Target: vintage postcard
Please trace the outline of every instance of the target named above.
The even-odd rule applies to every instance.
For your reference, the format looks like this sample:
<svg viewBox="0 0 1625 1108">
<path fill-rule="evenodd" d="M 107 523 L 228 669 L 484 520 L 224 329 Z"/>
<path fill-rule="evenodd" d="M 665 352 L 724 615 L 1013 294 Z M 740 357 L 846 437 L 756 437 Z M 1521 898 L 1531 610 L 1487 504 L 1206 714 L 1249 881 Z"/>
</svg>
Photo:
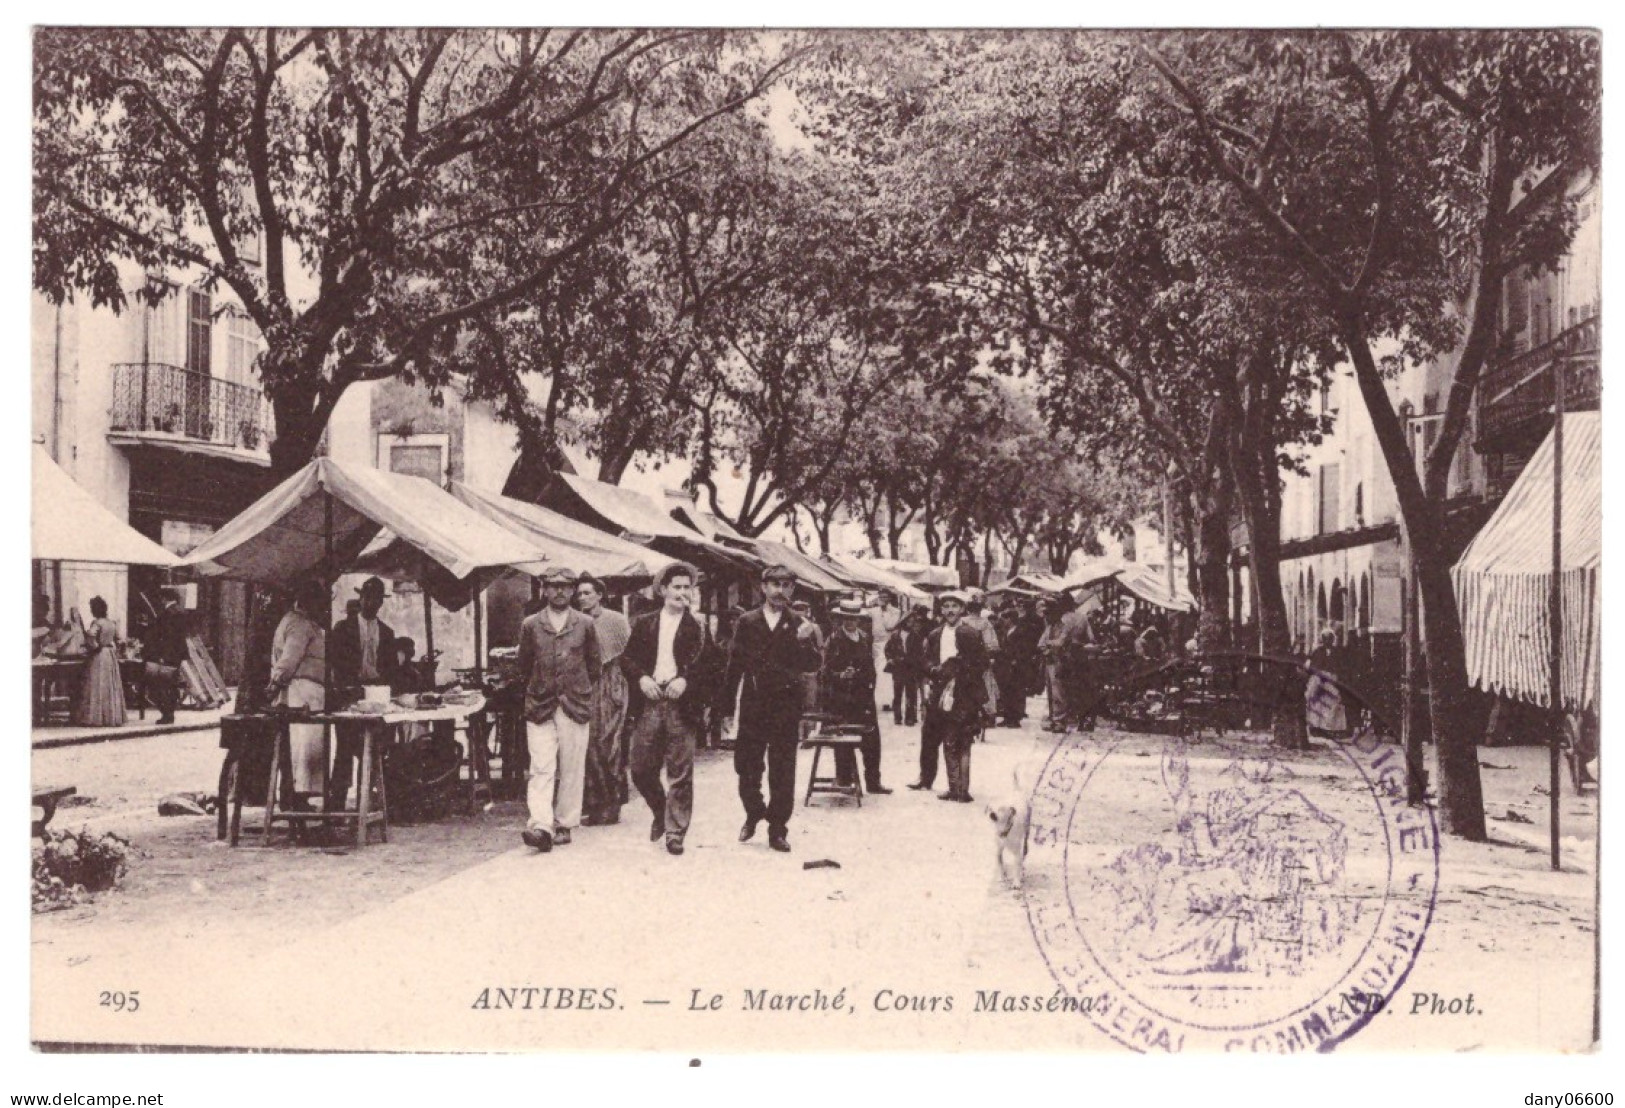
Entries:
<svg viewBox="0 0 1625 1108">
<path fill-rule="evenodd" d="M 1601 33 L 1582 29 L 1085 31 L 38 26 L 32 30 L 31 878 L 27 1039 L 34 1051 L 529 1052 L 1294 1055 L 1591 1054 L 1600 1044 Z"/>
</svg>

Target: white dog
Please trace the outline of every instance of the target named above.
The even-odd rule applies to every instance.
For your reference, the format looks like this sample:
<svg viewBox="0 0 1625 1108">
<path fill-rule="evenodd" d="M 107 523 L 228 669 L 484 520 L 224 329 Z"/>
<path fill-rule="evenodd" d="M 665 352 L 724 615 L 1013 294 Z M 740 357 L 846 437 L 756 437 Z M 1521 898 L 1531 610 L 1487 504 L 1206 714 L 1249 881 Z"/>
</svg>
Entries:
<svg viewBox="0 0 1625 1108">
<path fill-rule="evenodd" d="M 1007 798 L 988 804 L 986 812 L 994 828 L 997 867 L 1000 881 L 1019 890 L 1024 884 L 1024 866 L 1027 847 L 1027 834 L 1031 800 L 1030 792 L 1023 783 L 1020 765 L 1012 769 L 1012 791 Z M 1007 854 L 1011 860 L 1011 866 L 1006 863 Z"/>
</svg>

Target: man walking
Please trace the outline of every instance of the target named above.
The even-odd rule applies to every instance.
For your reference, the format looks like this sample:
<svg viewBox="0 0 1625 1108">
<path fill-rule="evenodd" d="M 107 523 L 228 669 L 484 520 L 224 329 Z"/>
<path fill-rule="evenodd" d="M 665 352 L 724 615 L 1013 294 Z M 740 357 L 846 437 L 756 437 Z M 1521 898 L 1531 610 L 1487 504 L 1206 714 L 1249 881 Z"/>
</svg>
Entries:
<svg viewBox="0 0 1625 1108">
<path fill-rule="evenodd" d="M 146 696 L 159 710 L 158 724 L 172 724 L 184 679 L 180 668 L 189 658 L 187 614 L 182 606 L 179 592 L 171 588 L 163 588 L 160 593 L 162 608 L 148 632 L 145 644 L 143 674 Z"/>
<path fill-rule="evenodd" d="M 525 706 L 527 741 L 530 760 L 527 785 L 528 820 L 523 842 L 541 852 L 550 851 L 554 844 L 570 844 L 572 831 L 581 821 L 587 741 L 593 694 L 600 676 L 601 656 L 594 622 L 571 606 L 577 575 L 563 567 L 550 567 L 541 575 L 545 607 L 525 620 L 520 629 L 517 666 L 526 679 Z"/>
<path fill-rule="evenodd" d="M 664 604 L 659 611 L 640 616 L 634 623 L 620 663 L 632 690 L 635 716 L 632 726 L 631 769 L 633 783 L 653 812 L 650 840 L 657 843 L 664 836 L 667 853 L 680 857 L 691 821 L 693 801 L 693 763 L 697 739 L 703 726 L 709 654 L 706 632 L 689 610 L 697 575 L 693 567 L 678 562 L 664 569 L 655 584 Z M 665 768 L 666 786 L 662 788 L 661 769 Z"/>
<path fill-rule="evenodd" d="M 981 711 L 986 692 L 984 676 L 988 658 L 981 633 L 962 623 L 966 602 L 965 594 L 950 590 L 937 598 L 943 622 L 926 636 L 924 650 L 929 678 L 921 735 L 920 778 L 908 787 L 926 791 L 934 786 L 939 748 L 945 757 L 948 779 L 948 791 L 938 798 L 967 804 L 973 799 L 969 791 L 971 745 L 981 724 Z"/>
<path fill-rule="evenodd" d="M 735 697 L 739 698 L 739 724 L 734 760 L 745 817 L 738 841 L 750 842 L 763 818 L 769 823 L 769 846 L 776 851 L 789 852 L 787 829 L 794 802 L 802 675 L 817 670 L 821 661 L 812 623 L 797 616 L 788 607 L 796 576 L 786 567 L 769 566 L 762 575 L 763 605 L 742 615 L 736 625 L 725 679 L 717 697 L 725 734 L 732 730 Z M 769 798 L 764 802 L 762 784 L 765 765 Z"/>
</svg>

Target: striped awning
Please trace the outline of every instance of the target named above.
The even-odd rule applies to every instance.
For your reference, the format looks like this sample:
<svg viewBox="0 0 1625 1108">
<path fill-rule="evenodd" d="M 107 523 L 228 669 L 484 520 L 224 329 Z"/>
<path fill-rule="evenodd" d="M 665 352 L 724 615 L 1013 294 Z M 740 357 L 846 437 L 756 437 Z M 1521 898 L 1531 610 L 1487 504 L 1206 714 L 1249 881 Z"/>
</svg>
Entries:
<svg viewBox="0 0 1625 1108">
<path fill-rule="evenodd" d="M 1461 615 L 1469 680 L 1484 690 L 1549 707 L 1550 659 L 1549 595 L 1552 567 L 1553 438 L 1549 434 L 1451 572 Z M 1569 413 L 1564 420 L 1561 583 L 1562 595 L 1561 659 L 1564 703 L 1571 709 L 1595 706 L 1600 667 L 1601 459 L 1601 413 Z"/>
</svg>

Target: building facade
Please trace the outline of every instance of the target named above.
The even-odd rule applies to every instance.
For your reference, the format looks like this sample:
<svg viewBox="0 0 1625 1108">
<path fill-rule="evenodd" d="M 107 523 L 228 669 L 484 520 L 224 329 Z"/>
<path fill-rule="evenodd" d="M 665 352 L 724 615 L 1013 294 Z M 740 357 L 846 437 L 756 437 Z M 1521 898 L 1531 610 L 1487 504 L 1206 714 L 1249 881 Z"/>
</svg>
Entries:
<svg viewBox="0 0 1625 1108">
<path fill-rule="evenodd" d="M 65 471 L 114 514 L 176 555 L 187 553 L 269 488 L 269 445 L 275 433 L 269 405 L 258 385 L 255 364 L 263 345 L 257 328 L 233 298 L 205 287 L 194 272 L 154 276 L 129 265 L 123 273 L 128 302 L 122 313 L 76 301 L 55 306 L 36 293 L 31 307 L 32 434 Z M 139 637 L 155 608 L 165 572 L 147 567 L 35 564 L 33 589 L 48 596 L 57 620 L 73 610 L 85 614 L 90 596 L 102 595 L 125 635 Z M 249 601 L 246 586 L 229 582 L 181 580 L 194 625 L 229 682 L 239 673 Z"/>
<path fill-rule="evenodd" d="M 1502 292 L 1501 340 L 1484 368 L 1466 431 L 1449 473 L 1445 542 L 1456 556 L 1486 520 L 1551 427 L 1554 377 L 1566 368 L 1566 403 L 1571 411 L 1599 405 L 1600 225 L 1598 181 L 1588 176 L 1570 183 L 1570 195 L 1580 222 L 1570 249 L 1555 270 L 1518 272 L 1505 280 Z M 1294 640 L 1302 650 L 1312 650 L 1322 631 L 1332 628 L 1342 641 L 1357 630 L 1378 662 L 1396 660 L 1407 611 L 1407 566 L 1394 488 L 1351 368 L 1340 367 L 1320 395 L 1321 411 L 1336 418 L 1332 434 L 1303 454 L 1304 472 L 1286 477 L 1282 509 L 1283 586 Z M 1455 355 L 1405 369 L 1388 382 L 1388 394 L 1400 415 L 1418 468 L 1438 435 L 1458 360 Z"/>
</svg>

